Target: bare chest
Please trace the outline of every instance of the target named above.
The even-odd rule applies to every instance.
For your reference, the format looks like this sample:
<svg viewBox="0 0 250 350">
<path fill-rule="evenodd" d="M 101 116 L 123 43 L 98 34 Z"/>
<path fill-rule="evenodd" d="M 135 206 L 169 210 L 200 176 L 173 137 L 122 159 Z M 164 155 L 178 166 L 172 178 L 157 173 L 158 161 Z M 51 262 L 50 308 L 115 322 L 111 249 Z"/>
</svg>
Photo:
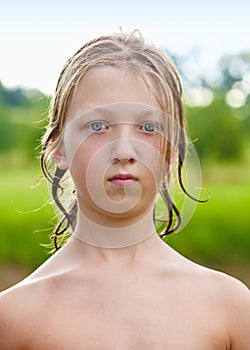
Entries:
<svg viewBox="0 0 250 350">
<path fill-rule="evenodd" d="M 171 350 L 220 350 L 227 349 L 222 326 L 218 317 L 215 323 L 216 314 L 194 299 L 192 301 L 192 293 L 175 295 L 174 290 L 161 289 L 156 286 L 149 286 L 142 288 L 138 284 L 123 289 L 107 286 L 99 289 L 85 290 L 84 294 L 73 290 L 68 299 L 56 299 L 51 307 L 44 323 L 44 317 L 41 318 L 41 325 L 36 328 L 35 337 L 31 339 L 30 344 L 35 344 L 29 349 L 58 350 L 114 350 Z"/>
</svg>

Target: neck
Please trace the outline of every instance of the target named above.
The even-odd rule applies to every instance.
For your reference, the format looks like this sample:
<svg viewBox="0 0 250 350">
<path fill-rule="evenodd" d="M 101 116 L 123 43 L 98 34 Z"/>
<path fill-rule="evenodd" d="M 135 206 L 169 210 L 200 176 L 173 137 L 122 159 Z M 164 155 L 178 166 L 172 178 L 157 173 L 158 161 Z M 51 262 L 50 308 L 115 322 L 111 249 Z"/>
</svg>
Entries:
<svg viewBox="0 0 250 350">
<path fill-rule="evenodd" d="M 77 223 L 76 227 L 73 233 L 74 237 L 89 245 L 102 248 L 122 248 L 132 246 L 144 241 L 145 240 L 156 233 L 154 225 L 152 211 L 151 211 L 143 218 L 139 220 L 135 223 L 131 225 L 127 225 L 116 227 L 112 227 L 108 225 L 103 226 L 94 222 L 94 221 L 88 218 L 83 212 L 79 211 Z"/>
</svg>

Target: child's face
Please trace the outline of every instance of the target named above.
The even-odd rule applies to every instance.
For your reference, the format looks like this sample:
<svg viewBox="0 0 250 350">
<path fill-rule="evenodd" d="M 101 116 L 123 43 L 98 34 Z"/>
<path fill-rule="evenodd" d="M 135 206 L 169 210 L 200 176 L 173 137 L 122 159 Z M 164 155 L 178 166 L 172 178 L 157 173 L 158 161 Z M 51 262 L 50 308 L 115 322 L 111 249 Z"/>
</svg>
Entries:
<svg viewBox="0 0 250 350">
<path fill-rule="evenodd" d="M 119 217 L 139 213 L 143 215 L 153 206 L 155 196 L 159 189 L 161 181 L 161 147 L 163 136 L 164 113 L 160 110 L 156 101 L 149 91 L 143 80 L 136 74 L 128 70 L 122 71 L 108 67 L 91 69 L 81 80 L 74 94 L 67 113 L 67 121 L 63 137 L 64 151 L 60 150 L 61 154 L 61 167 L 69 167 L 76 189 L 80 210 L 90 217 L 92 211 L 103 212 L 109 215 Z"/>
</svg>

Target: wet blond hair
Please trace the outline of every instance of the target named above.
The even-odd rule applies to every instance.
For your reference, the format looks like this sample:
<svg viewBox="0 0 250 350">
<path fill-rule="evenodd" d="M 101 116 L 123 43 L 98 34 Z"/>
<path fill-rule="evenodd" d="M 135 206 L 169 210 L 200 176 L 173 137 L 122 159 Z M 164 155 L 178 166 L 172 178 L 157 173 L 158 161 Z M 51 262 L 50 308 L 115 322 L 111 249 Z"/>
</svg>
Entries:
<svg viewBox="0 0 250 350">
<path fill-rule="evenodd" d="M 91 69 L 97 67 L 110 67 L 121 70 L 129 70 L 139 75 L 146 84 L 150 92 L 154 97 L 162 110 L 175 119 L 179 126 L 176 143 L 178 164 L 178 177 L 180 185 L 184 192 L 188 195 L 182 183 L 181 171 L 185 157 L 186 149 L 185 121 L 182 97 L 182 87 L 178 72 L 170 57 L 163 51 L 151 44 L 147 43 L 138 30 L 131 33 L 116 33 L 102 36 L 88 42 L 77 51 L 66 63 L 60 75 L 56 88 L 49 115 L 49 124 L 42 140 L 41 166 L 45 175 L 52 184 L 52 194 L 56 204 L 62 212 L 63 216 L 56 228 L 53 236 L 55 244 L 55 248 L 58 250 L 57 237 L 75 229 L 78 206 L 75 195 L 67 211 L 59 200 L 58 190 L 62 189 L 61 181 L 66 171 L 57 168 L 52 172 L 52 166 L 51 155 L 59 143 L 65 125 L 67 112 L 74 93 L 82 77 Z M 170 197 L 167 188 L 165 181 L 160 191 L 161 194 L 166 203 L 168 211 L 168 216 L 162 237 L 176 230 L 180 223 L 180 214 Z M 170 154 L 166 154 L 164 158 L 169 159 Z M 166 152 L 169 152 L 169 148 L 166 148 Z M 174 213 L 177 220 L 174 220 Z"/>
</svg>

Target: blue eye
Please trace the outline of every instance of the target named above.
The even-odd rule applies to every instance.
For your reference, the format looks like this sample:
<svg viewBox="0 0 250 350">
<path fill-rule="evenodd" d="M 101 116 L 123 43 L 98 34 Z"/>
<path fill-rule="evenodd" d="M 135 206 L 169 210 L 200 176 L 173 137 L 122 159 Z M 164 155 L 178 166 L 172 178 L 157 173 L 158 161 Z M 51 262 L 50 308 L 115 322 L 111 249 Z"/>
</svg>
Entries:
<svg viewBox="0 0 250 350">
<path fill-rule="evenodd" d="M 140 126 L 140 129 L 148 133 L 152 133 L 160 131 L 159 130 L 159 129 L 158 125 L 152 122 L 146 122 Z"/>
<path fill-rule="evenodd" d="M 98 121 L 91 123 L 89 126 L 89 127 L 92 131 L 97 132 L 107 129 L 107 125 L 104 123 L 100 121 Z"/>
</svg>

